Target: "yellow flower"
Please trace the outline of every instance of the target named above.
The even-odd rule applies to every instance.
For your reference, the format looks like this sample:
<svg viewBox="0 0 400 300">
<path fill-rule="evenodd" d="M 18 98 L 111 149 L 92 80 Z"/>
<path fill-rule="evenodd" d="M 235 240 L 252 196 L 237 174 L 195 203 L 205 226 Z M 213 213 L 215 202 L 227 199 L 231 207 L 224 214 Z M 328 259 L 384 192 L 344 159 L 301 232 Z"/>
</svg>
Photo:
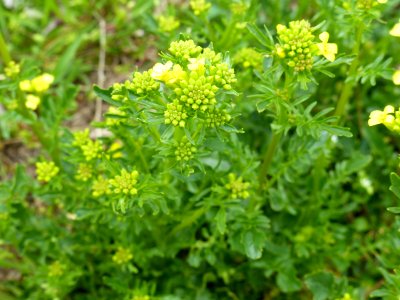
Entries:
<svg viewBox="0 0 400 300">
<path fill-rule="evenodd" d="M 166 32 L 170 32 L 174 30 L 180 26 L 180 22 L 173 16 L 159 16 L 158 19 L 158 23 L 160 30 Z"/>
<path fill-rule="evenodd" d="M 119 247 L 117 251 L 113 256 L 112 258 L 114 262 L 115 262 L 118 264 L 125 264 L 130 261 L 133 257 L 133 256 L 130 250 L 126 248 L 120 247 Z"/>
<path fill-rule="evenodd" d="M 368 124 L 370 126 L 374 126 L 380 124 L 389 125 L 393 123 L 395 119 L 395 117 L 391 114 L 393 114 L 395 110 L 393 106 L 389 105 L 385 107 L 383 111 L 375 110 L 371 112 L 369 117 Z"/>
<path fill-rule="evenodd" d="M 32 89 L 31 81 L 29 80 L 24 80 L 19 83 L 19 88 L 23 91 L 31 91 Z"/>
<path fill-rule="evenodd" d="M 392 79 L 395 85 L 400 85 L 400 70 L 399 70 L 395 71 L 395 72 L 392 77 Z"/>
<path fill-rule="evenodd" d="M 329 38 L 329 34 L 328 32 L 324 32 L 319 35 L 319 39 L 323 42 L 322 43 L 318 43 L 317 46 L 321 55 L 322 55 L 328 60 L 332 62 L 335 60 L 335 55 L 337 54 L 338 50 L 337 44 L 333 43 L 328 43 Z"/>
<path fill-rule="evenodd" d="M 189 58 L 189 60 L 188 69 L 192 71 L 199 71 L 201 72 L 205 70 L 205 58 Z"/>
<path fill-rule="evenodd" d="M 163 77 L 164 82 L 168 85 L 171 85 L 177 82 L 178 81 L 186 78 L 186 73 L 180 65 L 177 64 L 173 66 L 172 70 L 168 70 L 164 75 L 164 79 Z"/>
<path fill-rule="evenodd" d="M 39 97 L 31 94 L 28 94 L 26 98 L 25 106 L 29 109 L 34 110 L 36 110 L 41 101 Z"/>
<path fill-rule="evenodd" d="M 43 75 L 38 76 L 31 80 L 32 89 L 39 93 L 43 92 L 49 89 L 50 85 L 52 84 L 54 80 L 54 76 L 50 74 L 46 73 L 42 74 Z"/>
<path fill-rule="evenodd" d="M 50 161 L 44 161 L 40 162 L 36 162 L 36 169 L 37 179 L 40 181 L 44 182 L 48 182 L 53 178 L 59 173 L 59 169 L 55 164 L 54 162 Z"/>
<path fill-rule="evenodd" d="M 164 64 L 158 63 L 155 64 L 152 69 L 151 76 L 153 78 L 157 80 L 164 81 L 165 81 L 165 76 L 168 71 L 173 67 L 173 63 L 170 61 L 168 61 L 168 62 Z"/>
<path fill-rule="evenodd" d="M 5 75 L 8 77 L 14 77 L 14 76 L 19 74 L 20 72 L 20 65 L 13 61 L 10 61 L 6 67 L 4 69 Z"/>
<path fill-rule="evenodd" d="M 396 37 L 400 37 L 400 21 L 399 23 L 395 24 L 393 28 L 390 30 L 389 34 Z"/>
</svg>

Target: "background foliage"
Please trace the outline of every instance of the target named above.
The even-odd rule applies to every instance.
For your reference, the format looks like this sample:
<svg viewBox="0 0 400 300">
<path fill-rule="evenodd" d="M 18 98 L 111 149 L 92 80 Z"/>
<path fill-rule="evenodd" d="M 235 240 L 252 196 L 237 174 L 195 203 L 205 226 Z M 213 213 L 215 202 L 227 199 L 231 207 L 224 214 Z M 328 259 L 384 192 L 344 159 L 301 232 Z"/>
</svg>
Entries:
<svg viewBox="0 0 400 300">
<path fill-rule="evenodd" d="M 368 127 L 368 114 L 389 104 L 398 107 L 400 89 L 391 79 L 399 61 L 400 39 L 388 34 L 400 17 L 400 2 L 364 0 L 266 1 L 181 1 L 79 1 L 3 1 L 0 7 L 0 31 L 6 43 L 1 43 L 0 124 L 0 299 L 280 299 L 399 299 L 400 293 L 400 255 L 399 218 L 400 179 L 397 175 L 399 135 L 379 127 Z M 189 39 L 222 55 L 221 60 L 234 69 L 237 81 L 230 89 L 221 86 L 216 96 L 225 121 L 214 128 L 204 125 L 208 118 L 197 111 L 191 111 L 184 128 L 164 123 L 164 113 L 176 90 L 163 85 L 163 89 L 143 96 L 122 84 L 132 80 L 132 72 L 149 70 L 156 62 L 172 61 L 187 70 L 189 64 L 169 50 L 171 42 Z M 329 32 L 329 42 L 339 45 L 336 60 L 332 62 L 320 55 L 313 59 L 311 72 L 295 72 L 277 50 L 282 41 L 276 26 L 303 19 L 311 23 L 316 42 L 320 33 Z M 34 111 L 26 106 L 27 93 L 20 89 L 20 83 L 44 73 L 52 74 L 55 78 L 48 90 L 36 93 L 41 102 Z M 126 195 L 106 189 L 121 173 L 138 171 L 137 182 L 127 187 L 137 189 L 137 195 Z M 20 72 L 6 77 L 10 59 L 20 64 Z M 189 150 L 188 161 L 177 160 L 176 151 Z M 40 173 L 37 161 L 55 163 Z"/>
</svg>

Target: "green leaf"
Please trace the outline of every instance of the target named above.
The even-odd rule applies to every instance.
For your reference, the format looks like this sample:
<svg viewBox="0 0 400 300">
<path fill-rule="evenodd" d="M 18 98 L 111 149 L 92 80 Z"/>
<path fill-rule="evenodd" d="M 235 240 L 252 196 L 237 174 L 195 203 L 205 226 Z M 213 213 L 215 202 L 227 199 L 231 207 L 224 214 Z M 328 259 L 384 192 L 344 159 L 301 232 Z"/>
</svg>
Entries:
<svg viewBox="0 0 400 300">
<path fill-rule="evenodd" d="M 321 300 L 328 299 L 328 298 L 332 293 L 332 291 L 334 287 L 334 278 L 332 274 L 327 272 L 321 272 L 323 271 L 308 275 L 307 274 L 305 281 L 306 284 L 313 294 L 313 299 L 316 300 Z"/>
<path fill-rule="evenodd" d="M 97 96 L 106 102 L 112 105 L 117 107 L 121 106 L 121 103 L 118 101 L 113 100 L 111 97 L 112 88 L 107 89 L 102 89 L 96 85 L 93 88 L 94 91 Z"/>
<path fill-rule="evenodd" d="M 391 207 L 387 208 L 388 211 L 395 214 L 400 214 L 400 207 Z"/>
<path fill-rule="evenodd" d="M 251 229 L 253 230 L 246 231 L 242 236 L 242 242 L 244 246 L 245 252 L 248 257 L 252 259 L 257 259 L 261 258 L 263 249 L 265 242 L 265 238 L 264 234 L 257 230 Z"/>
<path fill-rule="evenodd" d="M 226 211 L 224 208 L 220 208 L 218 212 L 215 217 L 216 223 L 217 228 L 220 233 L 223 234 L 225 233 L 226 229 Z"/>
<path fill-rule="evenodd" d="M 289 269 L 283 272 L 279 272 L 277 276 L 277 284 L 282 291 L 286 293 L 294 292 L 300 290 L 301 288 L 301 282 L 297 277 L 294 269 L 293 268 L 289 268 Z"/>
<path fill-rule="evenodd" d="M 268 30 L 267 27 L 265 27 L 266 33 L 265 35 L 255 24 L 247 24 L 247 28 L 254 37 L 264 46 L 271 49 L 273 46 L 273 40 L 272 36 Z"/>
<path fill-rule="evenodd" d="M 75 65 L 74 63 L 74 59 L 77 51 L 85 35 L 84 33 L 80 33 L 72 44 L 69 45 L 69 46 L 60 58 L 56 66 L 54 71 L 55 81 L 59 82 L 70 72 L 71 68 Z"/>
<path fill-rule="evenodd" d="M 392 172 L 390 176 L 391 184 L 390 188 L 388 189 L 391 191 L 399 198 L 400 198 L 400 178 L 396 173 Z"/>
</svg>

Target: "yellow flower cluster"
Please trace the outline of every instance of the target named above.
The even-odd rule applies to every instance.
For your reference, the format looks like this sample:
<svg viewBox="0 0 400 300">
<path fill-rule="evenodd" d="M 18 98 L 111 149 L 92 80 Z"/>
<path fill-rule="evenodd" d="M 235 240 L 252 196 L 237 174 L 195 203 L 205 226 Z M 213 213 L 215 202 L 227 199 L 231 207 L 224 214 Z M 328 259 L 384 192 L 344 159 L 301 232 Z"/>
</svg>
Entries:
<svg viewBox="0 0 400 300">
<path fill-rule="evenodd" d="M 195 15 L 199 15 L 209 10 L 212 4 L 204 0 L 190 0 L 190 5 Z"/>
<path fill-rule="evenodd" d="M 149 72 L 154 80 L 161 82 L 172 91 L 173 100 L 166 105 L 166 109 L 164 113 L 165 120 L 165 124 L 171 124 L 177 126 L 184 127 L 188 119 L 199 111 L 199 114 L 204 113 L 208 110 L 213 110 L 217 104 L 216 94 L 221 89 L 228 90 L 232 90 L 232 84 L 236 82 L 234 70 L 227 63 L 223 61 L 222 55 L 208 48 L 203 49 L 195 44 L 193 40 L 172 42 L 168 50 L 172 55 L 177 63 L 170 61 L 163 63 L 156 63 Z"/>
<path fill-rule="evenodd" d="M 96 158 L 100 158 L 102 154 L 103 150 L 103 146 L 101 142 L 97 140 L 95 141 L 91 140 L 89 136 L 89 129 L 85 129 L 84 131 L 80 131 L 76 132 L 73 134 L 74 138 L 73 142 L 73 146 L 77 146 L 81 149 L 86 161 L 90 161 Z"/>
<path fill-rule="evenodd" d="M 128 263 L 129 261 L 133 259 L 133 255 L 131 251 L 129 249 L 121 247 L 119 247 L 116 253 L 113 255 L 112 260 L 116 263 L 121 265 L 124 264 Z"/>
<path fill-rule="evenodd" d="M 240 65 L 244 68 L 247 68 L 262 69 L 262 65 L 263 55 L 252 48 L 243 48 L 237 52 L 233 58 L 233 60 L 236 65 Z"/>
<path fill-rule="evenodd" d="M 380 4 L 384 4 L 387 3 L 387 0 L 358 0 L 357 3 L 357 7 L 361 9 L 367 10 L 372 8 Z"/>
<path fill-rule="evenodd" d="M 41 94 L 49 89 L 54 80 L 54 76 L 47 73 L 43 74 L 36 77 L 31 80 L 26 80 L 20 81 L 19 86 L 20 90 L 31 93 Z M 32 94 L 28 94 L 26 98 L 25 105 L 28 109 L 36 110 L 40 103 L 40 97 Z"/>
<path fill-rule="evenodd" d="M 126 171 L 128 170 L 123 169 L 120 175 L 115 176 L 114 178 L 109 180 L 109 184 L 113 187 L 112 192 L 116 194 L 135 195 L 139 192 L 138 191 L 136 187 L 137 181 L 137 179 L 139 175 L 138 171 L 135 170 L 131 172 Z"/>
<path fill-rule="evenodd" d="M 13 61 L 12 61 L 7 64 L 8 65 L 4 68 L 4 72 L 7 77 L 11 78 L 19 74 L 20 72 L 20 65 Z"/>
<path fill-rule="evenodd" d="M 156 19 L 158 20 L 159 29 L 164 32 L 169 32 L 173 31 L 179 27 L 180 26 L 180 22 L 173 16 L 160 16 Z"/>
<path fill-rule="evenodd" d="M 379 124 L 383 124 L 384 125 L 390 130 L 395 132 L 400 133 L 400 110 L 396 111 L 394 107 L 390 105 L 389 105 L 385 107 L 383 111 L 377 110 L 375 110 L 371 112 L 369 117 L 368 124 L 370 126 L 374 126 Z"/>
<path fill-rule="evenodd" d="M 86 182 L 88 180 L 92 177 L 93 170 L 91 166 L 87 164 L 83 163 L 80 163 L 78 167 L 77 173 L 75 177 L 78 180 Z"/>
<path fill-rule="evenodd" d="M 329 32 L 324 32 L 319 35 L 320 43 L 316 43 L 314 33 L 313 35 L 314 28 L 312 28 L 309 22 L 305 20 L 301 20 L 299 21 L 291 21 L 288 26 L 280 24 L 277 25 L 277 31 L 279 38 L 279 44 L 276 45 L 276 55 L 285 61 L 288 66 L 292 68 L 297 72 L 301 72 L 311 70 L 313 63 L 313 56 L 322 55 L 329 61 L 333 62 L 338 51 L 337 43 L 329 43 Z"/>
<path fill-rule="evenodd" d="M 19 83 L 19 86 L 22 91 L 40 93 L 47 91 L 54 80 L 54 76 L 50 74 L 46 73 L 36 77 L 31 80 L 24 80 Z"/>
<path fill-rule="evenodd" d="M 48 275 L 51 277 L 59 277 L 63 275 L 66 268 L 60 261 L 54 261 L 50 266 L 49 264 L 48 271 Z"/>
<path fill-rule="evenodd" d="M 44 182 L 48 182 L 58 174 L 59 170 L 59 169 L 55 164 L 54 162 L 50 161 L 44 161 L 42 162 L 37 162 L 36 165 L 36 172 L 38 180 Z"/>
<path fill-rule="evenodd" d="M 239 199 L 237 198 L 245 199 L 249 197 L 250 195 L 248 188 L 250 187 L 250 183 L 248 182 L 243 182 L 243 178 L 241 177 L 236 177 L 235 173 L 231 173 L 228 175 L 229 183 L 225 184 L 225 188 L 229 190 L 233 199 Z"/>
<path fill-rule="evenodd" d="M 105 178 L 101 176 L 100 175 L 96 181 L 95 180 L 92 186 L 92 193 L 93 197 L 97 197 L 96 198 L 106 194 L 110 194 L 111 192 L 110 188 L 109 187 L 109 181 Z"/>
</svg>

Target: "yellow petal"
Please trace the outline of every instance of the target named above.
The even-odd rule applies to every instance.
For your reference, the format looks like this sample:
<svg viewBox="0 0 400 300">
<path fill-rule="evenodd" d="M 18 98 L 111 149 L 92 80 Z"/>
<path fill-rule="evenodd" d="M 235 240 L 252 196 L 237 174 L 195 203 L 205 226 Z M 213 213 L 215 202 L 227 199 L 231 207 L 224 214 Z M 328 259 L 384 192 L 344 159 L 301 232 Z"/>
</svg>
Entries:
<svg viewBox="0 0 400 300">
<path fill-rule="evenodd" d="M 400 37 L 400 23 L 398 23 L 394 25 L 394 27 L 390 30 L 389 34 L 396 37 Z"/>
<path fill-rule="evenodd" d="M 394 113 L 395 110 L 393 106 L 392 105 L 389 105 L 385 106 L 385 107 L 383 111 L 385 114 L 390 114 Z"/>
<path fill-rule="evenodd" d="M 376 110 L 371 112 L 369 117 L 368 124 L 370 126 L 374 126 L 382 123 L 384 121 L 382 120 L 385 115 L 382 111 Z"/>
<path fill-rule="evenodd" d="M 400 70 L 398 70 L 393 74 L 392 79 L 395 85 L 400 85 Z"/>
<path fill-rule="evenodd" d="M 324 32 L 319 35 L 319 39 L 324 43 L 327 43 L 329 39 L 329 34 L 328 32 Z"/>
</svg>

